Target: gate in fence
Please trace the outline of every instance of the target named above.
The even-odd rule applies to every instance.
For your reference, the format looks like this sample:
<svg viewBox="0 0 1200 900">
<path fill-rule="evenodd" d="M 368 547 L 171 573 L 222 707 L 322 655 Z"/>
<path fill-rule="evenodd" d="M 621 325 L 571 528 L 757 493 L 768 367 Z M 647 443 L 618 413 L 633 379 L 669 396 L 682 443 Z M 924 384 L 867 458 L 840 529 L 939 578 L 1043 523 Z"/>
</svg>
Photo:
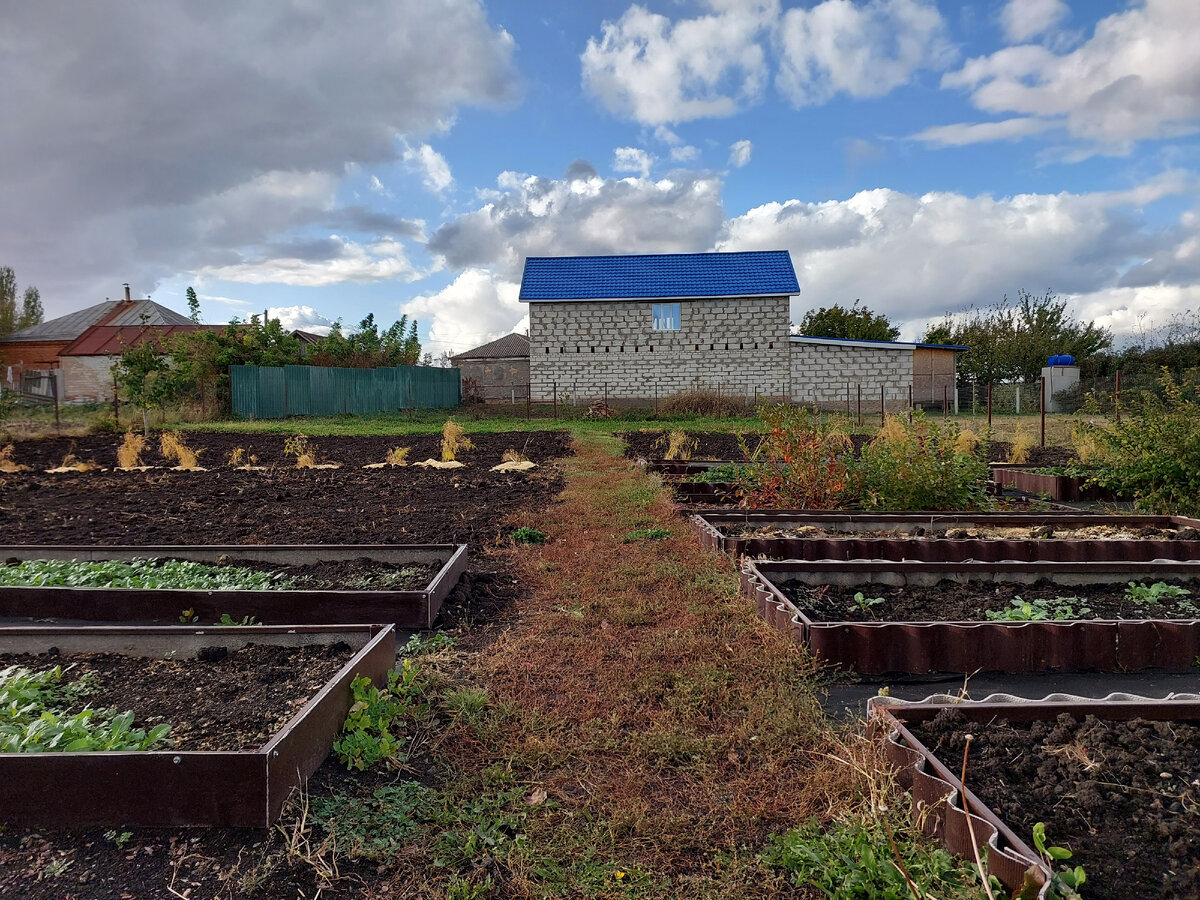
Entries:
<svg viewBox="0 0 1200 900">
<path fill-rule="evenodd" d="M 250 419 L 267 419 L 291 416 L 318 416 L 376 413 L 408 409 L 451 408 L 460 404 L 460 370 L 419 366 L 406 366 L 366 369 L 302 366 L 264 367 L 230 366 L 232 410 L 235 415 Z"/>
</svg>

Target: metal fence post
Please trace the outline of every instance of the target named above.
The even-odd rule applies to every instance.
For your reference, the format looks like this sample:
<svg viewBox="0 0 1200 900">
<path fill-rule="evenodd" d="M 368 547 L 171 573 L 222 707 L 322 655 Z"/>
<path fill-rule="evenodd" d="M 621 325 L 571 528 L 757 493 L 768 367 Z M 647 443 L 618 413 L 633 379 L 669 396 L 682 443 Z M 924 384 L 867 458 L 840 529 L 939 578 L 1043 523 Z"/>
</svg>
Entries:
<svg viewBox="0 0 1200 900">
<path fill-rule="evenodd" d="M 558 409 L 557 386 L 556 380 L 552 382 L 553 388 L 553 415 L 554 419 L 558 419 Z"/>
<path fill-rule="evenodd" d="M 987 418 L 989 433 L 992 427 L 992 406 L 993 384 L 990 380 L 987 387 Z"/>
<path fill-rule="evenodd" d="M 1120 424 L 1121 420 L 1120 415 L 1121 374 L 1121 370 L 1117 370 L 1115 377 L 1115 391 L 1114 396 L 1115 418 L 1116 424 Z"/>
<path fill-rule="evenodd" d="M 908 415 L 909 423 L 912 424 L 913 420 L 914 401 L 912 384 L 908 385 Z"/>
<path fill-rule="evenodd" d="M 1040 433 L 1041 447 L 1045 448 L 1045 427 L 1046 405 L 1046 380 L 1044 376 L 1039 376 L 1040 410 L 1040 418 L 1041 422 Z"/>
<path fill-rule="evenodd" d="M 885 385 L 881 383 L 881 428 L 886 424 L 885 386 Z"/>
<path fill-rule="evenodd" d="M 856 385 L 857 391 L 857 424 L 860 428 L 863 424 L 862 407 L 862 395 L 861 382 Z"/>
<path fill-rule="evenodd" d="M 943 384 L 943 417 L 944 419 L 948 417 L 948 386 Z"/>
</svg>

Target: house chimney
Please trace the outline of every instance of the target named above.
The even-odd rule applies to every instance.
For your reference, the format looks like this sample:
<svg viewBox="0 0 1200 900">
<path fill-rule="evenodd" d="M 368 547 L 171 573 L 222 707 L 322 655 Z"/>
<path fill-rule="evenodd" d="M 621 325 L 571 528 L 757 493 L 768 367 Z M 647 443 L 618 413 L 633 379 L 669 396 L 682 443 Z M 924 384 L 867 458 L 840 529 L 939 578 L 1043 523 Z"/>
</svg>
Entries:
<svg viewBox="0 0 1200 900">
<path fill-rule="evenodd" d="M 130 286 L 128 283 L 124 283 L 125 302 L 127 303 L 131 302 L 131 295 Z"/>
</svg>

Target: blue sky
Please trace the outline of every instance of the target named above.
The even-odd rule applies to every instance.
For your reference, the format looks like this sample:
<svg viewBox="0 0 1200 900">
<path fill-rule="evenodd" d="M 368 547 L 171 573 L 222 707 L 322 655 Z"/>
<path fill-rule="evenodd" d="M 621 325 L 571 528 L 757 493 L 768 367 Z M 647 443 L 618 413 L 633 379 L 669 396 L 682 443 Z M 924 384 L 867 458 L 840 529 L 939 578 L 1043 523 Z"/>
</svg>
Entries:
<svg viewBox="0 0 1200 900">
<path fill-rule="evenodd" d="M 14 13 L 0 68 L 15 101 L 0 143 L 0 186 L 12 211 L 0 225 L 6 263 L 40 289 L 50 317 L 121 293 L 121 282 L 182 311 L 185 287 L 196 286 L 207 322 L 269 309 L 293 326 L 314 328 L 338 318 L 351 327 L 369 312 L 386 325 L 404 313 L 418 320 L 427 350 L 460 351 L 524 326 L 517 288 L 525 255 L 788 249 L 803 289 L 792 312 L 859 298 L 916 337 L 929 320 L 1024 289 L 1069 297 L 1076 315 L 1133 336 L 1200 307 L 1200 55 L 1200 5 L 1193 0 L 1129 2 L 868 0 L 585 3 L 454 0 L 364 0 L 356 5 L 228 2 L 85 8 L 67 24 L 40 3 Z"/>
</svg>

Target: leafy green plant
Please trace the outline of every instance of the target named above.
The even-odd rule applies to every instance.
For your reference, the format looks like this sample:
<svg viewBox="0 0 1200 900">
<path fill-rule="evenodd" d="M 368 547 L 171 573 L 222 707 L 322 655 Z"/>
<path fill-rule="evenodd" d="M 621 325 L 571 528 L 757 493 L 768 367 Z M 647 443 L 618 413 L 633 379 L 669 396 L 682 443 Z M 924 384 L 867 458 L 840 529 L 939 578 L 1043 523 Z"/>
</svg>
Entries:
<svg viewBox="0 0 1200 900">
<path fill-rule="evenodd" d="M 249 615 L 245 616 L 240 619 L 235 619 L 228 613 L 222 613 L 216 624 L 220 626 L 231 626 L 238 627 L 255 626 L 260 624 L 255 616 Z"/>
<path fill-rule="evenodd" d="M 721 483 L 734 482 L 750 476 L 754 463 L 722 463 L 722 464 L 704 469 L 684 479 L 685 481 L 697 483 Z"/>
<path fill-rule="evenodd" d="M 105 831 L 104 837 L 108 840 L 112 841 L 118 849 L 123 849 L 128 842 L 132 837 L 132 831 L 123 831 L 119 832 L 115 830 Z"/>
<path fill-rule="evenodd" d="M 1164 600 L 1173 600 L 1190 596 L 1190 591 L 1181 587 L 1170 585 L 1161 581 L 1148 585 L 1144 583 L 1137 583 L 1130 581 L 1126 589 L 1125 594 L 1126 599 L 1139 606 L 1157 605 Z"/>
<path fill-rule="evenodd" d="M 1047 895 L 1048 900 L 1080 900 L 1079 888 L 1086 882 L 1086 874 L 1082 866 L 1068 867 L 1053 873 L 1050 889 Z M 1052 867 L 1055 862 L 1070 859 L 1074 854 L 1067 848 L 1048 845 L 1045 832 L 1045 823 L 1039 822 L 1033 826 L 1032 835 L 1035 847 L 1046 863 Z"/>
<path fill-rule="evenodd" d="M 0 566 L 0 586 L 67 587 L 103 587 L 145 589 L 224 590 L 286 590 L 296 587 L 296 581 L 278 572 L 265 572 L 234 566 L 210 566 L 192 561 L 146 558 L 121 561 L 25 560 L 14 566 Z"/>
<path fill-rule="evenodd" d="M 800 828 L 772 837 L 760 858 L 769 867 L 783 870 L 793 885 L 814 889 L 832 900 L 911 900 L 913 894 L 891 851 L 889 838 L 881 822 L 869 827 L 859 823 L 830 823 L 824 826 L 813 818 Z M 922 896 L 954 897 L 977 896 L 978 888 L 970 889 L 977 881 L 975 874 L 962 866 L 945 850 L 895 837 L 896 852 Z"/>
<path fill-rule="evenodd" d="M 548 536 L 543 532 L 538 529 L 528 526 L 523 526 L 516 529 L 512 532 L 511 537 L 514 542 L 520 543 L 541 545 L 546 543 Z"/>
<path fill-rule="evenodd" d="M 1011 606 L 998 611 L 988 610 L 985 617 L 990 620 L 1013 621 L 1039 621 L 1043 620 L 1064 621 L 1085 617 L 1091 613 L 1091 608 L 1082 605 L 1076 608 L 1074 604 L 1084 602 L 1078 597 L 1058 597 L 1051 599 L 1041 598 L 1027 601 L 1018 596 L 1011 602 Z"/>
<path fill-rule="evenodd" d="M 404 659 L 399 670 L 389 670 L 386 685 L 381 689 L 375 687 L 368 678 L 359 676 L 351 684 L 353 702 L 339 739 L 333 748 L 341 762 L 351 770 L 363 771 L 381 761 L 398 763 L 408 759 L 404 749 L 410 737 L 402 732 L 405 727 L 428 716 L 428 706 L 422 700 L 424 685 L 418 666 L 410 659 Z"/>
<path fill-rule="evenodd" d="M 622 540 L 623 543 L 631 543 L 644 540 L 654 541 L 663 540 L 670 537 L 670 531 L 664 528 L 652 527 L 635 530 L 626 534 Z"/>
<path fill-rule="evenodd" d="M 457 642 L 455 638 L 443 632 L 439 631 L 427 636 L 415 633 L 398 651 L 399 657 L 417 657 L 455 646 Z"/>
<path fill-rule="evenodd" d="M 134 751 L 148 750 L 166 741 L 171 726 L 160 724 L 148 730 L 133 728 L 134 712 L 118 713 L 115 709 L 85 707 L 74 713 L 67 712 L 94 688 L 94 679 L 86 677 L 64 683 L 65 670 L 60 666 L 37 672 L 21 667 L 11 666 L 0 672 L 0 752 L 37 752 Z"/>
<path fill-rule="evenodd" d="M 886 602 L 884 597 L 866 597 L 864 593 L 860 591 L 855 593 L 853 599 L 855 604 L 861 612 L 868 613 L 870 609 Z"/>
</svg>

